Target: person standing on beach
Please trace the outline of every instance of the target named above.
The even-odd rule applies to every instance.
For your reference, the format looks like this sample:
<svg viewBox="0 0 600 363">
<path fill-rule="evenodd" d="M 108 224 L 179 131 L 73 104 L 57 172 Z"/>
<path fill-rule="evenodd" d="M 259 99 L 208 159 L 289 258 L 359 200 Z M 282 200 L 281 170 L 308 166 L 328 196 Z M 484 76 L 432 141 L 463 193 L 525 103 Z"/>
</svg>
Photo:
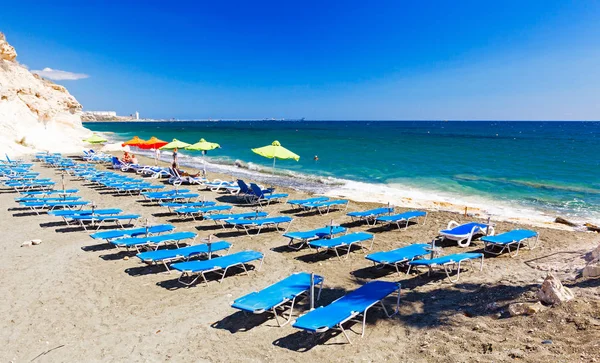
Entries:
<svg viewBox="0 0 600 363">
<path fill-rule="evenodd" d="M 173 152 L 173 163 L 178 164 L 178 150 L 176 147 Z"/>
<path fill-rule="evenodd" d="M 159 148 L 156 148 L 155 151 L 155 165 L 158 165 L 158 160 L 160 160 L 161 153 Z"/>
</svg>

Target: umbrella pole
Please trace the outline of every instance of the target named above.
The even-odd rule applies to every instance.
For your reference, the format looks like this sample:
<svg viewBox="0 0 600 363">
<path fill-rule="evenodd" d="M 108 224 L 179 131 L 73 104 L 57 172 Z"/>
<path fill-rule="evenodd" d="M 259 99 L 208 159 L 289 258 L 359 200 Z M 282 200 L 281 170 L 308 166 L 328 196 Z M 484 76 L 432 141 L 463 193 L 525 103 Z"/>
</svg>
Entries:
<svg viewBox="0 0 600 363">
<path fill-rule="evenodd" d="M 203 169 L 203 177 L 206 178 L 206 165 L 205 156 L 206 152 L 204 149 L 202 152 Z"/>
<path fill-rule="evenodd" d="M 274 177 L 275 167 L 275 163 L 276 159 L 274 156 L 273 161 L 273 165 L 272 174 Z"/>
<path fill-rule="evenodd" d="M 314 292 L 314 271 L 310 276 L 310 310 L 313 310 L 314 308 L 314 299 L 315 301 Z"/>
</svg>

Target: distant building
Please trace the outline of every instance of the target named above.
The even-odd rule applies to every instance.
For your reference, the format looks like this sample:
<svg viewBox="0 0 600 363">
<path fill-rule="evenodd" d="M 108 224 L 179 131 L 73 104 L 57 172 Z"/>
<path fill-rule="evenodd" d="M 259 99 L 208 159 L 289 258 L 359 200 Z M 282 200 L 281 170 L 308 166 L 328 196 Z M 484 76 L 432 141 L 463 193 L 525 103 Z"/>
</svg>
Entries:
<svg viewBox="0 0 600 363">
<path fill-rule="evenodd" d="M 118 114 L 114 111 L 86 111 L 85 113 L 95 116 L 110 117 L 116 117 L 117 115 Z"/>
<path fill-rule="evenodd" d="M 139 120 L 139 113 L 137 110 L 135 113 L 135 120 Z"/>
</svg>

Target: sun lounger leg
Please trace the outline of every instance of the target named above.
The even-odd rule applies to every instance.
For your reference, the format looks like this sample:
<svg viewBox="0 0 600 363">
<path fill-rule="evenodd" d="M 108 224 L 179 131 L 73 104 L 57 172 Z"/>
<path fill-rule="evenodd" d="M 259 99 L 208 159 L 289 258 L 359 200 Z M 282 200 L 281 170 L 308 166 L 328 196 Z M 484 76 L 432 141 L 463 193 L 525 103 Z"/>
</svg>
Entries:
<svg viewBox="0 0 600 363">
<path fill-rule="evenodd" d="M 516 257 L 518 255 L 522 241 L 518 241 L 517 243 L 516 241 L 517 246 L 514 254 L 512 253 L 511 252 L 510 245 L 512 244 L 508 244 L 507 246 L 509 254 L 512 257 Z"/>
<path fill-rule="evenodd" d="M 256 268 L 256 272 L 259 272 L 261 270 L 264 260 L 264 254 L 260 261 L 260 263 L 257 269 Z"/>
<path fill-rule="evenodd" d="M 527 245 L 530 250 L 536 247 L 539 240 L 539 234 L 535 236 L 534 242 L 530 245 L 529 241 L 528 243 L 527 241 Z"/>
<path fill-rule="evenodd" d="M 458 266 L 456 279 L 453 280 L 450 274 L 451 273 L 453 269 L 448 267 L 451 265 L 456 266 L 456 263 L 448 264 L 444 264 L 443 267 L 448 279 L 452 283 L 454 283 L 458 281 L 460 277 L 460 267 L 461 263 L 459 261 Z"/>
<path fill-rule="evenodd" d="M 339 328 L 345 337 L 349 344 L 353 344 L 352 343 L 347 334 L 345 330 L 342 325 L 343 324 L 338 324 Z"/>
<path fill-rule="evenodd" d="M 361 338 L 364 337 L 366 326 L 366 321 L 367 313 L 369 309 L 368 307 L 364 312 L 363 315 L 362 323 L 362 327 Z M 384 309 L 385 311 L 385 306 Z M 387 310 L 386 313 L 387 315 Z"/>
<path fill-rule="evenodd" d="M 202 276 L 202 277 L 207 284 L 209 284 L 208 283 L 205 278 L 203 273 L 201 273 L 190 281 L 191 282 L 186 282 L 182 279 L 187 276 L 192 276 L 185 272 L 181 274 L 182 275 L 178 278 L 178 282 L 179 282 L 186 286 L 190 286 L 193 284 Z"/>
</svg>

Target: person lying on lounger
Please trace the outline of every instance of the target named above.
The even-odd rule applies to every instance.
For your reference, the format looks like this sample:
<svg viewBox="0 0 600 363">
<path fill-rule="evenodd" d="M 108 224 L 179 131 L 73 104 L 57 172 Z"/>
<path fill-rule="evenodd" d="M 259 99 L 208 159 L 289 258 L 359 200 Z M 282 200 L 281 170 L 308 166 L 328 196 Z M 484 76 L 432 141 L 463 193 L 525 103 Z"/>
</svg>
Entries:
<svg viewBox="0 0 600 363">
<path fill-rule="evenodd" d="M 176 162 L 174 162 L 172 163 L 172 167 L 180 176 L 184 177 L 182 176 L 198 177 L 200 174 L 200 172 L 193 174 L 188 173 L 178 168 L 178 166 Z"/>
<path fill-rule="evenodd" d="M 120 160 L 122 163 L 129 164 L 132 162 L 132 159 L 129 153 L 128 152 L 124 152 L 123 158 Z"/>
</svg>

